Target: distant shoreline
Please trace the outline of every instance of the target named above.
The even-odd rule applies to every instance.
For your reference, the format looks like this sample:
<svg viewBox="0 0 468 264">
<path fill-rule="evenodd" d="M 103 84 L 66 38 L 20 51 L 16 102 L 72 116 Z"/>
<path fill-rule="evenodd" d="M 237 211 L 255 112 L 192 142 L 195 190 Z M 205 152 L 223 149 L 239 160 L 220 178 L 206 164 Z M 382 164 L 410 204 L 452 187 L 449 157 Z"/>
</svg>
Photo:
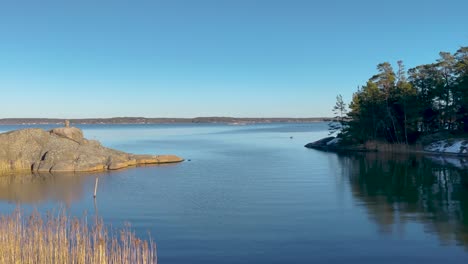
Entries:
<svg viewBox="0 0 468 264">
<path fill-rule="evenodd" d="M 115 117 L 113 118 L 95 118 L 73 119 L 67 119 L 73 124 L 173 124 L 202 123 L 216 123 L 241 124 L 272 123 L 307 123 L 331 121 L 333 118 L 320 117 L 316 118 L 244 118 L 222 117 L 208 117 L 186 118 L 155 118 L 133 117 Z M 5 118 L 0 120 L 0 125 L 38 125 L 59 124 L 63 124 L 66 119 L 46 118 Z"/>
</svg>

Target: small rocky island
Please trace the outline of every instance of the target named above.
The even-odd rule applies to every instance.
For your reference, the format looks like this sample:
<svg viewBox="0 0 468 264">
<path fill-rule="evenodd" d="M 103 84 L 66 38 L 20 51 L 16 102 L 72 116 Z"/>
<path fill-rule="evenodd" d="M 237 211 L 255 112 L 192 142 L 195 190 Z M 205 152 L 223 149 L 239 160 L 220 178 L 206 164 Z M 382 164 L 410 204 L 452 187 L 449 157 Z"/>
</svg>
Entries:
<svg viewBox="0 0 468 264">
<path fill-rule="evenodd" d="M 49 131 L 37 128 L 18 130 L 0 134 L 0 174 L 9 172 L 29 170 L 33 172 L 85 172 L 111 170 L 115 170 L 137 165 L 154 164 L 173 163 L 182 162 L 183 159 L 174 155 L 137 155 L 127 153 L 104 147 L 98 141 L 85 139 L 81 130 L 75 127 L 70 127 L 67 121 L 65 127 L 53 129 Z"/>
</svg>

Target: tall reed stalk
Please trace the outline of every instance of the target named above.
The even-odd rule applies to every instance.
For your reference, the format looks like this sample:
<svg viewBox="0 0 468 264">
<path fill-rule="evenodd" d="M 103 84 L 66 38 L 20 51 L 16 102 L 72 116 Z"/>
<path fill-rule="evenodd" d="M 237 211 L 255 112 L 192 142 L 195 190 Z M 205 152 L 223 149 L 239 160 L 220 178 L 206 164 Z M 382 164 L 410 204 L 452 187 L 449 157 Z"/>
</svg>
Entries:
<svg viewBox="0 0 468 264">
<path fill-rule="evenodd" d="M 63 212 L 56 215 L 48 213 L 45 217 L 36 212 L 26 216 L 20 209 L 16 209 L 13 213 L 0 217 L 0 264 L 68 264 L 102 264 L 106 263 L 117 264 L 148 264 L 157 263 L 156 246 L 152 241 L 140 240 L 131 230 L 129 224 L 116 232 L 108 232 L 101 219 L 92 220 L 92 224 L 88 224 L 87 217 L 77 218 L 70 218 Z"/>
</svg>

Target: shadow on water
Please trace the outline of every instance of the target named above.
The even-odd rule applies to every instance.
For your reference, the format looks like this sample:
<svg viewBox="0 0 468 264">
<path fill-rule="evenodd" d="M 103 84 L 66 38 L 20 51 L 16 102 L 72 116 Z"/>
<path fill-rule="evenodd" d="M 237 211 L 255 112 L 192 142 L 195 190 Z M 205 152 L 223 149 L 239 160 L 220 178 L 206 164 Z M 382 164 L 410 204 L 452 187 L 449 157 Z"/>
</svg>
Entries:
<svg viewBox="0 0 468 264">
<path fill-rule="evenodd" d="M 346 155 L 338 157 L 343 166 L 345 175 L 349 180 L 353 196 L 357 199 L 359 204 L 366 208 L 370 218 L 377 223 L 381 231 L 385 233 L 404 231 L 406 225 L 412 222 L 422 223 L 426 232 L 437 234 L 442 244 L 448 244 L 455 243 L 464 246 L 468 251 L 468 170 L 453 164 L 463 164 L 463 160 L 457 161 L 453 157 L 449 162 L 444 158 L 437 158 L 425 156 L 385 155 L 375 154 Z"/>
</svg>

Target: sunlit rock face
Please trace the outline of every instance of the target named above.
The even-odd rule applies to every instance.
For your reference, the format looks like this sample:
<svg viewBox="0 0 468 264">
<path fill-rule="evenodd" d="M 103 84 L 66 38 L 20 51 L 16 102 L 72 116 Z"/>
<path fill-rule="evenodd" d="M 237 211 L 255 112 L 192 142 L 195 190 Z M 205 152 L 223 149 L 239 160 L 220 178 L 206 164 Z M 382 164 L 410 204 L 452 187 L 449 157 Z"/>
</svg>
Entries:
<svg viewBox="0 0 468 264">
<path fill-rule="evenodd" d="M 14 171 L 55 172 L 82 172 L 97 171 L 121 169 L 126 167 L 147 164 L 156 164 L 180 162 L 184 159 L 173 155 L 136 155 L 123 152 L 104 147 L 98 141 L 85 139 L 81 130 L 73 127 L 65 127 L 46 131 L 42 129 L 27 129 L 8 132 L 0 135 L 0 173 L 6 173 Z"/>
<path fill-rule="evenodd" d="M 83 132 L 79 129 L 75 127 L 64 127 L 62 128 L 55 128 L 50 131 L 50 133 L 66 138 L 73 140 L 79 143 L 82 142 L 83 142 L 84 139 Z"/>
</svg>

